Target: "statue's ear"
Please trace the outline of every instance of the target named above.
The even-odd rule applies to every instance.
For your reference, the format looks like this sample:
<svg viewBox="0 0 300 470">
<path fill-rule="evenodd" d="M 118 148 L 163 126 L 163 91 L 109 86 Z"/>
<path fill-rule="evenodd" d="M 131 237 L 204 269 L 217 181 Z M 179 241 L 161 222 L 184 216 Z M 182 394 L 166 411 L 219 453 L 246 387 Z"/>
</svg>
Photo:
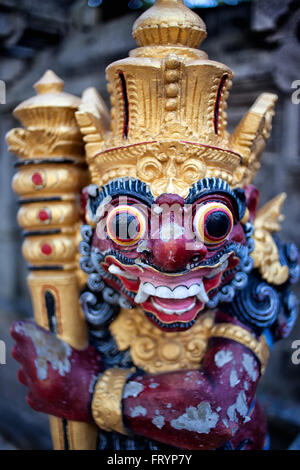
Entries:
<svg viewBox="0 0 300 470">
<path fill-rule="evenodd" d="M 257 188 L 253 185 L 248 185 L 244 187 L 244 189 L 246 197 L 246 205 L 249 212 L 250 221 L 253 222 L 256 216 L 259 202 L 259 192 Z"/>
</svg>

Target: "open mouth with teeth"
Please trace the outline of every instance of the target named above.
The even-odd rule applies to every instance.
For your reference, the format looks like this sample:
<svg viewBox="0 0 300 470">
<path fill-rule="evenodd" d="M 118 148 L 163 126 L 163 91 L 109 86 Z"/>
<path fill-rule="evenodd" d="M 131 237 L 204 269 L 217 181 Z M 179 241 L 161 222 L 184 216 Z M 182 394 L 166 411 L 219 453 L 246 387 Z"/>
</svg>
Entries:
<svg viewBox="0 0 300 470">
<path fill-rule="evenodd" d="M 105 280 L 112 288 L 119 290 L 122 285 L 121 292 L 135 305 L 140 305 L 150 319 L 162 328 L 181 329 L 191 327 L 200 312 L 204 310 L 209 301 L 210 295 L 221 283 L 222 275 L 236 264 L 236 259 L 231 251 L 219 259 L 217 263 L 212 266 L 201 266 L 184 273 L 163 273 L 148 265 L 141 263 L 136 263 L 129 265 L 124 265 L 112 255 L 107 256 L 101 265 L 110 276 Z"/>
</svg>

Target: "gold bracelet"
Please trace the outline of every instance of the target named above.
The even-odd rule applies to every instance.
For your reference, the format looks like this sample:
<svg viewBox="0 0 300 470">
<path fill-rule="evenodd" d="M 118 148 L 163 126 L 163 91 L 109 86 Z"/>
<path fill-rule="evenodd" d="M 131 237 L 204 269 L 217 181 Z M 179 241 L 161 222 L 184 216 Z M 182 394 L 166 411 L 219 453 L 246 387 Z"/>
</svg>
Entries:
<svg viewBox="0 0 300 470">
<path fill-rule="evenodd" d="M 92 404 L 92 414 L 96 423 L 102 430 L 109 431 L 116 431 L 122 434 L 128 434 L 125 430 L 122 417 L 122 402 L 123 390 L 128 376 L 132 374 L 135 370 L 129 369 L 112 368 L 107 370 L 106 370 L 96 384 Z"/>
<path fill-rule="evenodd" d="M 230 339 L 239 343 L 240 343 L 248 348 L 255 354 L 259 361 L 261 365 L 261 373 L 263 376 L 269 357 L 270 351 L 265 338 L 263 334 L 259 341 L 255 339 L 253 335 L 247 330 L 239 326 L 228 323 L 221 323 L 219 324 L 215 324 L 211 330 L 210 337 L 220 337 Z"/>
</svg>

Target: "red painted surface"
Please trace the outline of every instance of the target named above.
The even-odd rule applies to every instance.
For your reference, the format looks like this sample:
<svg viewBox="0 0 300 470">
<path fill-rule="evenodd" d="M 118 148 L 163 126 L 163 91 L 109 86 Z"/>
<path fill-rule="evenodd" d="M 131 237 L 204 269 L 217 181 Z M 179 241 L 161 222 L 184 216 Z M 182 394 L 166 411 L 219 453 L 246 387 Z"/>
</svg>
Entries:
<svg viewBox="0 0 300 470">
<path fill-rule="evenodd" d="M 43 179 L 41 174 L 37 172 L 33 174 L 31 179 L 32 179 L 33 184 L 37 186 L 39 186 L 43 184 Z"/>
<path fill-rule="evenodd" d="M 216 338 L 209 341 L 208 348 L 199 370 L 192 371 L 184 370 L 153 375 L 148 374 L 135 377 L 131 381 L 140 385 L 141 390 L 137 396 L 129 396 L 123 400 L 123 404 L 125 423 L 135 433 L 166 444 L 190 450 L 213 449 L 220 447 L 226 442 L 232 439 L 237 447 L 242 440 L 248 438 L 253 441 L 245 447 L 251 449 L 262 449 L 265 441 L 266 427 L 260 408 L 256 405 L 250 415 L 246 417 L 253 401 L 260 376 L 260 367 L 256 358 L 250 350 L 242 345 L 233 341 L 221 338 Z M 225 354 L 232 359 L 220 367 L 217 362 L 218 354 Z M 245 358 L 254 367 L 249 371 L 245 365 Z"/>
<path fill-rule="evenodd" d="M 141 283 L 149 282 L 156 287 L 160 285 L 169 287 L 173 289 L 181 285 L 188 287 L 193 283 L 202 279 L 206 294 L 221 286 L 222 276 L 217 273 L 214 277 L 206 278 L 211 269 L 204 267 L 228 242 L 235 241 L 241 244 L 246 244 L 245 235 L 241 223 L 236 220 L 231 200 L 223 195 L 212 196 L 208 195 L 201 197 L 192 205 L 185 207 L 186 211 L 180 210 L 184 204 L 184 200 L 180 196 L 172 194 L 163 194 L 154 202 L 157 209 L 154 217 L 149 218 L 149 234 L 144 241 L 145 250 L 140 251 L 138 243 L 130 246 L 130 250 L 116 245 L 105 231 L 105 225 L 107 218 L 107 214 L 103 214 L 103 218 L 99 222 L 92 243 L 101 253 L 112 249 L 132 260 L 139 258 L 142 262 L 146 262 L 141 271 L 136 264 L 120 263 L 117 256 L 107 256 L 102 264 L 103 269 L 108 271 L 111 264 L 118 266 L 120 270 L 118 276 L 125 288 L 136 294 Z M 234 223 L 231 232 L 225 240 L 217 245 L 208 246 L 193 233 L 193 214 L 200 204 L 217 200 L 226 206 L 233 213 Z M 178 299 L 173 300 L 170 305 L 163 306 L 170 311 L 165 313 L 162 308 L 161 300 L 157 297 L 148 299 L 139 303 L 143 310 L 153 315 L 164 324 L 176 323 L 178 319 L 178 314 L 170 314 L 171 310 L 184 309 L 187 305 L 180 306 Z M 191 295 L 186 314 L 179 319 L 186 323 L 193 321 L 206 305 L 197 297 Z M 239 259 L 232 254 L 228 260 L 226 270 L 230 271 L 238 265 Z M 108 285 L 118 291 L 120 287 L 115 278 L 105 280 Z M 147 215 L 147 206 L 132 198 L 131 202 L 137 204 Z M 122 276 L 122 270 L 137 279 L 136 281 L 129 280 Z M 104 227 L 99 236 L 98 226 Z M 115 207 L 117 203 L 112 201 L 111 207 Z M 178 213 L 174 205 L 179 207 Z M 165 329 L 160 323 L 159 328 Z"/>
<path fill-rule="evenodd" d="M 70 363 L 70 371 L 62 375 L 48 362 L 47 378 L 43 381 L 38 377 L 37 372 L 36 362 L 39 358 L 36 346 L 28 335 L 20 331 L 23 325 L 33 325 L 40 337 L 40 342 L 51 341 L 53 334 L 38 326 L 33 323 L 34 322 L 15 322 L 12 327 L 11 333 L 16 342 L 16 346 L 12 349 L 12 355 L 21 365 L 18 375 L 20 382 L 29 388 L 27 399 L 28 404 L 37 411 L 39 411 L 65 419 L 72 420 L 89 422 L 92 420 L 90 410 L 90 387 L 95 378 L 103 368 L 102 362 L 96 350 L 91 346 L 81 351 L 71 348 L 71 353 L 68 359 Z"/>
<path fill-rule="evenodd" d="M 258 208 L 259 200 L 259 192 L 257 188 L 253 185 L 246 185 L 244 189 L 246 195 L 247 207 L 249 211 L 250 215 L 250 219 L 252 223 L 253 222 L 256 216 Z"/>
<path fill-rule="evenodd" d="M 43 222 L 48 220 L 50 219 L 50 215 L 49 211 L 44 209 L 45 210 L 40 210 L 38 214 L 38 216 L 39 220 Z"/>
<path fill-rule="evenodd" d="M 261 410 L 257 403 L 251 409 L 260 375 L 260 367 L 253 353 L 241 344 L 222 338 L 216 338 L 209 341 L 208 348 L 199 370 L 183 370 L 158 374 L 149 374 L 131 377 L 129 381 L 139 387 L 138 392 L 127 396 L 123 401 L 124 423 L 134 433 L 166 444 L 185 449 L 216 449 L 230 440 L 237 447 L 245 438 L 251 441 L 245 447 L 249 449 L 260 449 L 264 446 L 266 431 L 266 424 Z M 16 322 L 12 328 L 12 335 L 17 343 L 12 352 L 14 358 L 20 362 L 19 380 L 30 389 L 26 400 L 32 408 L 64 419 L 91 422 L 90 407 L 91 385 L 95 377 L 104 369 L 99 355 L 93 347 L 78 351 L 72 348 L 69 358 L 71 366 L 69 371 L 62 375 L 48 363 L 48 375 L 46 380 L 40 380 L 37 374 L 36 362 L 38 358 L 37 350 L 31 338 L 20 331 L 20 325 L 32 324 L 30 322 Z M 35 324 L 36 331 L 47 339 L 53 335 Z M 224 323 L 225 315 L 220 313 L 220 320 Z M 251 367 L 245 365 L 245 355 Z M 223 361 L 226 354 L 227 360 Z"/>
<path fill-rule="evenodd" d="M 89 195 L 88 196 L 88 191 L 87 186 L 85 189 L 84 187 L 80 194 L 80 215 L 81 219 L 84 224 L 86 223 L 86 208 Z"/>
<path fill-rule="evenodd" d="M 46 243 L 41 246 L 41 251 L 43 254 L 48 256 L 49 255 L 52 253 L 52 249 L 51 245 L 50 245 Z"/>
<path fill-rule="evenodd" d="M 138 392 L 124 394 L 123 413 L 124 423 L 132 433 L 169 445 L 185 449 L 215 449 L 229 441 L 237 448 L 244 439 L 250 439 L 246 449 L 262 449 L 265 441 L 266 426 L 262 411 L 255 401 L 256 388 L 260 378 L 260 366 L 257 359 L 251 351 L 237 342 L 222 338 L 211 338 L 208 343 L 206 353 L 198 370 L 181 370 L 156 374 L 136 374 L 127 382 L 132 382 Z M 70 347 L 70 369 L 63 374 L 48 361 L 46 378 L 42 380 L 37 373 L 38 345 L 20 329 L 20 325 L 25 325 L 31 322 L 18 322 L 13 325 L 12 335 L 16 342 L 12 355 L 20 363 L 19 380 L 29 388 L 27 400 L 33 409 L 65 419 L 90 422 L 92 418 L 90 412 L 93 384 L 103 367 L 100 355 L 92 346 L 80 352 Z M 178 285 L 190 286 L 196 279 L 202 278 L 206 293 L 220 285 L 222 274 L 206 279 L 208 267 L 187 268 L 188 263 L 193 262 L 193 257 L 197 256 L 197 262 L 207 260 L 215 255 L 220 247 L 209 250 L 203 243 L 196 241 L 192 250 L 187 249 L 186 242 L 192 238 L 187 227 L 181 237 L 167 239 L 160 237 L 147 240 L 145 251 L 141 252 L 134 247 L 125 253 L 130 258 L 151 259 L 151 265 L 144 266 L 142 272 L 134 263 L 125 266 L 113 256 L 107 256 L 102 264 L 103 269 L 108 270 L 112 263 L 119 268 L 119 278 L 128 290 L 137 293 L 140 282 L 151 281 L 154 286 L 168 285 L 174 288 Z M 242 244 L 246 242 L 241 225 L 236 220 L 229 239 Z M 95 232 L 93 245 L 104 251 L 115 246 L 110 238 L 100 239 Z M 250 187 L 247 193 L 248 207 L 251 215 L 256 212 L 257 192 Z M 155 312 L 149 299 L 140 304 L 144 310 L 155 314 L 163 320 L 169 320 L 173 316 Z M 156 204 L 176 204 L 182 205 L 183 201 L 177 196 L 163 195 Z M 236 319 L 219 311 L 215 321 L 239 324 Z M 156 297 L 157 304 L 166 308 L 172 307 L 175 300 Z M 190 310 L 186 321 L 190 321 L 204 306 L 198 301 L 194 308 Z M 51 333 L 35 325 L 43 341 L 53 337 Z M 238 259 L 231 255 L 228 261 L 228 271 L 237 265 Z M 51 254 L 53 248 L 45 242 L 40 249 L 46 255 Z M 191 303 L 191 298 L 177 301 L 187 310 Z M 133 280 L 122 276 L 122 270 L 133 275 Z M 118 290 L 118 284 L 107 280 L 107 284 Z M 87 194 L 83 192 L 81 205 L 85 206 Z M 226 198 L 219 196 L 223 203 Z M 159 233 L 163 228 L 159 225 Z"/>
</svg>

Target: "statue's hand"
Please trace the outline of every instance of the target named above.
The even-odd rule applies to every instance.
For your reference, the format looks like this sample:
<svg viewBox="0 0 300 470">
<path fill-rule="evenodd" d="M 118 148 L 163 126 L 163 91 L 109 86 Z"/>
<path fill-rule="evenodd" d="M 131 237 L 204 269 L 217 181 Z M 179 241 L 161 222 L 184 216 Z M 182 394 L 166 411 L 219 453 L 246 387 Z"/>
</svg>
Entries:
<svg viewBox="0 0 300 470">
<path fill-rule="evenodd" d="M 12 324 L 11 335 L 17 341 L 12 351 L 13 356 L 22 366 L 18 373 L 19 381 L 30 389 L 27 398 L 27 402 L 33 409 L 65 419 L 88 422 L 92 420 L 90 410 L 91 395 L 94 381 L 103 367 L 99 353 L 91 346 L 81 351 L 73 348 L 53 334 L 29 321 L 19 321 Z"/>
</svg>

